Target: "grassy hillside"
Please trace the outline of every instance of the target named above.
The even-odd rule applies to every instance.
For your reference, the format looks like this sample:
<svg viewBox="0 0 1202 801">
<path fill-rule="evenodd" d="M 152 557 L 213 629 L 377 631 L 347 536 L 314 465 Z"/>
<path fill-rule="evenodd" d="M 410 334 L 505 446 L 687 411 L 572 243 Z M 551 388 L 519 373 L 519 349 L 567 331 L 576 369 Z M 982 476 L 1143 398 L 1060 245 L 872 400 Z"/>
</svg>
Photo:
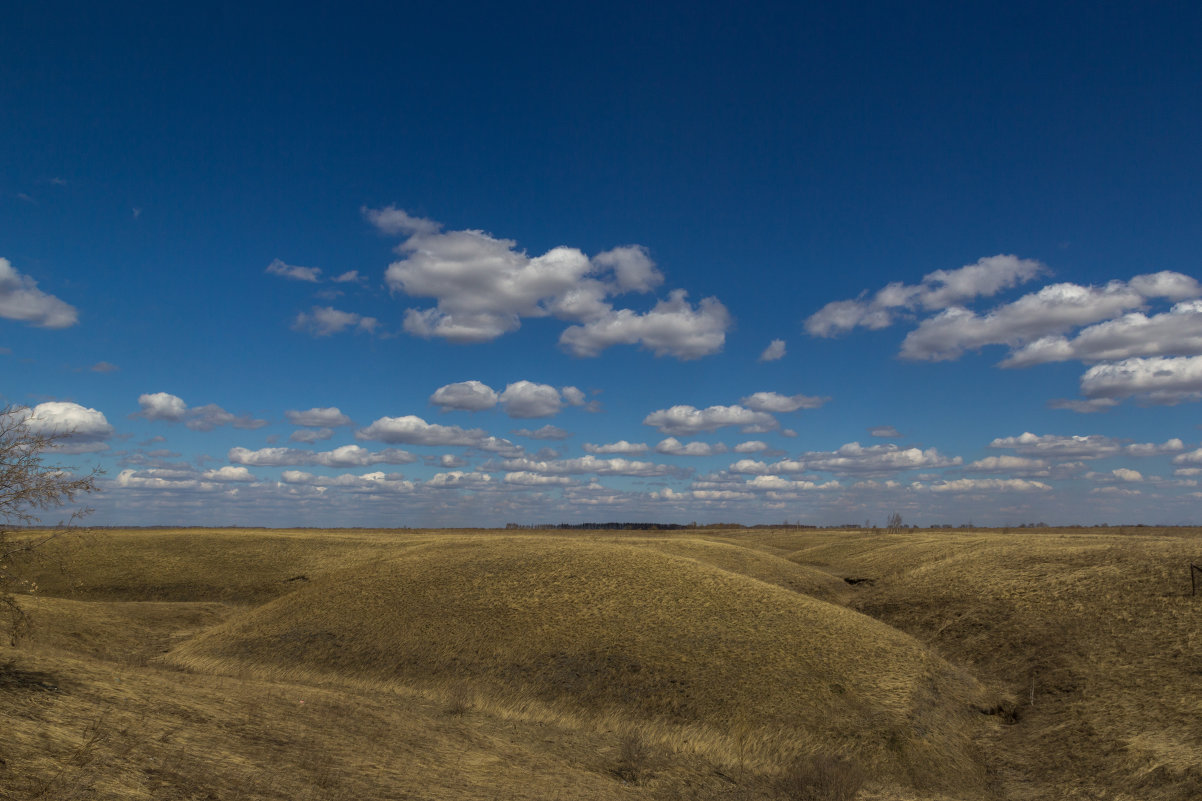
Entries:
<svg viewBox="0 0 1202 801">
<path fill-rule="evenodd" d="M 35 637 L 0 657 L 0 798 L 223 799 L 368 799 L 837 798 L 836 778 L 862 778 L 858 799 L 1191 799 L 1200 797 L 1202 600 L 1188 597 L 1188 558 L 1202 556 L 1198 532 L 910 532 L 903 534 L 783 530 L 632 533 L 190 530 L 99 532 L 57 546 L 36 570 L 40 592 L 21 601 L 35 618 Z"/>
</svg>

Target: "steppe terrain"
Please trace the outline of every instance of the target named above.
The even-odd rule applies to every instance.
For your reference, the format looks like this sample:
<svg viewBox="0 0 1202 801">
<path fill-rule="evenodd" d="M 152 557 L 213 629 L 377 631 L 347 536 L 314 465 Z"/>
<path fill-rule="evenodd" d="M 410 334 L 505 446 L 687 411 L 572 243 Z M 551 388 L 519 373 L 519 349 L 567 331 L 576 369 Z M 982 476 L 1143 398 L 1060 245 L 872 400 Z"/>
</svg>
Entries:
<svg viewBox="0 0 1202 801">
<path fill-rule="evenodd" d="M 57 538 L 26 571 L 39 588 L 18 600 L 34 619 L 32 633 L 15 647 L 0 647 L 0 799 L 538 799 L 842 799 L 909 801 L 1080 799 L 1187 801 L 1202 798 L 1202 595 L 1191 597 L 1189 563 L 1202 563 L 1202 530 L 1134 528 L 902 531 L 702 528 L 669 532 L 261 530 L 93 530 Z"/>
</svg>

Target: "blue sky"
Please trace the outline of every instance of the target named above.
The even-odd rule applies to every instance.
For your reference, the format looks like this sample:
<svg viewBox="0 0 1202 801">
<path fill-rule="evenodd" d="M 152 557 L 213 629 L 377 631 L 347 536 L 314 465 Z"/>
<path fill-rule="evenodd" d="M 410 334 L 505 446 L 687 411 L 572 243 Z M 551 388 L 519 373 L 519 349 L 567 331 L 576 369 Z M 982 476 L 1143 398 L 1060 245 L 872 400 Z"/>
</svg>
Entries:
<svg viewBox="0 0 1202 801">
<path fill-rule="evenodd" d="M 106 470 L 92 522 L 116 524 L 471 525 L 597 520 L 877 523 L 896 510 L 910 523 L 1197 523 L 1202 493 L 1202 295 L 1198 265 L 1201 238 L 1202 14 L 1193 4 L 862 3 L 810 8 L 789 4 L 457 4 L 169 8 L 48 2 L 14 10 L 0 35 L 0 401 L 29 407 L 28 426 L 71 431 L 61 462 Z"/>
</svg>

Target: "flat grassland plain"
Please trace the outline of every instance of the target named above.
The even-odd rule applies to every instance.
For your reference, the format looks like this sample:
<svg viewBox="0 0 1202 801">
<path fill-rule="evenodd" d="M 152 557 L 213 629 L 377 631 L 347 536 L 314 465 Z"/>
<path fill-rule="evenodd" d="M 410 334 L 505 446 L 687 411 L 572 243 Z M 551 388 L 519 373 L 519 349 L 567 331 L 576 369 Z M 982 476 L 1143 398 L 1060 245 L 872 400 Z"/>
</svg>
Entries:
<svg viewBox="0 0 1202 801">
<path fill-rule="evenodd" d="M 899 532 L 704 528 L 667 532 L 541 531 L 95 530 L 58 538 L 25 573 L 37 579 L 37 593 L 18 597 L 35 622 L 26 641 L 0 650 L 0 799 L 803 799 L 1173 799 L 1202 799 L 1202 596 L 1191 597 L 1189 563 L 1202 561 L 1202 530 L 1139 528 L 1116 529 L 912 530 Z"/>
</svg>

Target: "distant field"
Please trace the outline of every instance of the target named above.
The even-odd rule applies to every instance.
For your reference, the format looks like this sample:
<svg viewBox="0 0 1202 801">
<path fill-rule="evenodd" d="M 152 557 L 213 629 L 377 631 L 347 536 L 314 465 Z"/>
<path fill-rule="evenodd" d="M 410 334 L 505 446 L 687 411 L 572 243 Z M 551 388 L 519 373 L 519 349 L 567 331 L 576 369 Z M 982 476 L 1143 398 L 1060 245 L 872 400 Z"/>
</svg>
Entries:
<svg viewBox="0 0 1202 801">
<path fill-rule="evenodd" d="M 1202 529 L 1126 528 L 875 532 L 789 529 L 702 529 L 667 532 L 471 531 L 100 530 L 63 537 L 25 570 L 40 588 L 19 600 L 35 619 L 32 637 L 0 655 L 0 799 L 733 799 L 989 800 L 1084 799 L 1193 801 L 1202 797 L 1202 597 L 1190 596 L 1189 561 L 1202 562 Z"/>
</svg>

